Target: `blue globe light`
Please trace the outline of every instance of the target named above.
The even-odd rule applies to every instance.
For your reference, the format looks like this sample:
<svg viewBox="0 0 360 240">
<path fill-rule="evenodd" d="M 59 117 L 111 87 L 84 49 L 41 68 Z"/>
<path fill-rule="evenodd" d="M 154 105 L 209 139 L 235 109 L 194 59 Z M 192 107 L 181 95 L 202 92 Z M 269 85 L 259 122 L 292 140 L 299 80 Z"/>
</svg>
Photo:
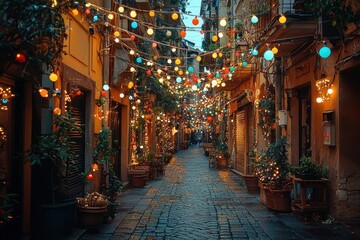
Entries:
<svg viewBox="0 0 360 240">
<path fill-rule="evenodd" d="M 201 84 L 199 83 L 197 83 L 197 87 L 201 87 Z"/>
<path fill-rule="evenodd" d="M 130 102 L 131 101 L 134 99 L 133 96 L 130 95 L 129 98 Z"/>
<path fill-rule="evenodd" d="M 96 14 L 93 18 L 93 21 L 97 21 L 99 18 Z"/>
<path fill-rule="evenodd" d="M 271 50 L 267 50 L 266 52 L 265 50 L 264 57 L 265 59 L 269 61 L 273 59 L 274 57 L 274 55 L 272 51 Z"/>
<path fill-rule="evenodd" d="M 190 66 L 189 68 L 188 66 L 188 72 L 190 73 L 194 71 L 194 68 Z"/>
<path fill-rule="evenodd" d="M 319 49 L 319 54 L 321 58 L 328 58 L 331 54 L 331 49 L 325 45 L 323 46 Z"/>
<path fill-rule="evenodd" d="M 103 86 L 103 90 L 108 91 L 110 88 L 108 84 L 104 84 Z"/>
<path fill-rule="evenodd" d="M 216 73 L 215 77 L 218 78 L 220 77 L 220 74 L 218 73 Z"/>
<path fill-rule="evenodd" d="M 142 63 L 142 61 L 141 57 L 137 57 L 136 60 L 137 63 Z"/>
<path fill-rule="evenodd" d="M 251 21 L 254 25 L 255 24 L 258 22 L 258 17 L 254 15 L 253 15 L 251 19 Z"/>
<path fill-rule="evenodd" d="M 245 61 L 243 61 L 242 64 L 243 67 L 245 67 L 249 64 Z"/>
<path fill-rule="evenodd" d="M 181 77 L 177 77 L 176 80 L 177 83 L 181 83 L 182 82 L 182 78 Z"/>
<path fill-rule="evenodd" d="M 138 27 L 138 23 L 134 21 L 134 22 L 131 23 L 131 27 L 135 29 Z"/>
<path fill-rule="evenodd" d="M 232 73 L 229 73 L 228 76 L 230 78 L 232 78 L 233 74 L 232 76 Z"/>
<path fill-rule="evenodd" d="M 257 56 L 258 55 L 258 51 L 255 47 L 255 49 L 252 49 L 251 52 L 253 56 Z"/>
</svg>

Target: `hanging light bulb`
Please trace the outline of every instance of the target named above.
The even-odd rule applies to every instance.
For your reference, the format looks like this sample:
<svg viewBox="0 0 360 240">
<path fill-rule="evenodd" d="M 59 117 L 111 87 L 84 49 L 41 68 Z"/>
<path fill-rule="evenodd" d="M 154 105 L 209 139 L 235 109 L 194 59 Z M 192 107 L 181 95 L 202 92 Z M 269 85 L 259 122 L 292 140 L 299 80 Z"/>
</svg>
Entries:
<svg viewBox="0 0 360 240">
<path fill-rule="evenodd" d="M 16 53 L 16 61 L 20 63 L 24 63 L 26 60 L 25 56 L 22 54 L 18 53 L 17 55 Z"/>
<path fill-rule="evenodd" d="M 41 97 L 46 98 L 48 97 L 48 90 L 43 88 L 41 88 L 40 90 L 39 88 L 39 92 L 41 96 Z"/>
<path fill-rule="evenodd" d="M 178 71 L 180 69 L 177 67 L 178 66 L 174 67 L 174 71 Z"/>
<path fill-rule="evenodd" d="M 149 35 L 153 35 L 154 34 L 154 30 L 152 28 L 148 28 L 147 31 L 148 36 Z"/>
<path fill-rule="evenodd" d="M 223 38 L 223 36 L 224 36 L 222 32 L 219 32 L 218 35 L 219 38 Z"/>
<path fill-rule="evenodd" d="M 119 6 L 118 11 L 120 13 L 124 13 L 125 9 L 123 6 Z"/>
<path fill-rule="evenodd" d="M 56 115 L 60 115 L 61 113 L 61 109 L 56 107 L 55 109 L 54 107 L 53 113 Z"/>
<path fill-rule="evenodd" d="M 104 84 L 103 86 L 103 90 L 106 91 L 108 91 L 110 88 L 108 84 Z"/>
<path fill-rule="evenodd" d="M 264 57 L 265 59 L 269 61 L 273 59 L 274 58 L 274 54 L 271 50 L 267 50 L 266 52 L 265 50 Z"/>
<path fill-rule="evenodd" d="M 196 59 L 196 61 L 200 62 L 201 61 L 201 57 L 199 56 L 197 56 Z"/>
<path fill-rule="evenodd" d="M 134 22 L 131 23 L 131 27 L 135 29 L 138 27 L 138 23 L 134 21 Z"/>
<path fill-rule="evenodd" d="M 174 52 L 176 52 L 176 48 L 174 46 L 171 51 Z"/>
<path fill-rule="evenodd" d="M 57 74 L 53 73 L 52 72 L 49 76 L 49 78 L 52 82 L 56 82 L 58 79 L 58 78 Z"/>
<path fill-rule="evenodd" d="M 281 15 L 278 20 L 280 22 L 278 23 L 284 24 L 287 20 L 285 16 L 281 14 Z"/>
<path fill-rule="evenodd" d="M 182 78 L 181 77 L 177 77 L 176 80 L 177 83 L 181 83 L 182 82 Z"/>
<path fill-rule="evenodd" d="M 322 103 L 323 101 L 324 100 L 320 97 L 317 97 L 316 100 L 317 103 Z"/>
<path fill-rule="evenodd" d="M 153 42 L 152 45 L 153 48 L 156 48 L 157 47 L 157 43 L 155 42 Z"/>
<path fill-rule="evenodd" d="M 180 32 L 180 36 L 183 38 L 187 37 L 186 36 L 186 32 L 183 28 Z"/>
<path fill-rule="evenodd" d="M 169 58 L 167 61 L 168 64 L 171 64 L 172 62 L 171 58 L 170 60 Z"/>
<path fill-rule="evenodd" d="M 255 24 L 258 22 L 258 17 L 255 15 L 253 15 L 251 19 L 251 21 L 254 25 Z"/>
<path fill-rule="evenodd" d="M 150 18 L 151 17 L 154 17 L 155 15 L 155 13 L 152 9 L 149 13 Z"/>
<path fill-rule="evenodd" d="M 114 19 L 114 15 L 110 13 L 111 14 L 107 14 L 109 15 L 107 16 L 109 20 L 113 20 Z"/>
<path fill-rule="evenodd" d="M 275 46 L 270 50 L 274 53 L 272 54 L 277 54 L 278 52 L 278 48 Z"/>
<path fill-rule="evenodd" d="M 324 45 L 319 49 L 319 53 L 320 57 L 326 59 L 324 58 L 328 58 L 331 54 L 331 49 L 325 45 Z"/>
<path fill-rule="evenodd" d="M 215 58 L 213 59 L 217 58 L 217 53 L 215 51 L 212 55 L 212 58 Z"/>
<path fill-rule="evenodd" d="M 173 36 L 172 35 L 172 32 L 169 30 L 166 31 L 166 36 L 169 37 Z"/>
<path fill-rule="evenodd" d="M 120 36 L 120 32 L 118 31 L 116 31 L 113 33 L 114 37 L 119 37 Z"/>
<path fill-rule="evenodd" d="M 181 60 L 179 58 L 175 60 L 175 63 L 176 65 L 180 65 L 181 64 Z"/>
<path fill-rule="evenodd" d="M 130 13 L 130 17 L 135 18 L 136 18 L 137 14 L 135 10 L 132 10 Z"/>
<path fill-rule="evenodd" d="M 137 70 L 133 67 L 131 67 L 130 70 L 131 72 L 135 72 Z"/>
<path fill-rule="evenodd" d="M 172 18 L 173 20 L 177 20 L 179 17 L 178 13 L 174 12 L 173 14 L 172 12 Z"/>
<path fill-rule="evenodd" d="M 137 57 L 136 60 L 137 63 L 142 63 L 142 58 L 141 57 Z"/>
<path fill-rule="evenodd" d="M 212 35 L 212 41 L 215 42 L 219 39 L 218 38 L 215 34 L 213 37 Z"/>
<path fill-rule="evenodd" d="M 225 27 L 227 23 L 225 18 L 222 18 L 219 23 L 221 25 L 219 26 Z"/>
<path fill-rule="evenodd" d="M 197 25 L 199 24 L 199 21 L 197 17 L 195 16 L 196 17 L 192 20 L 192 24 L 196 26 Z"/>
<path fill-rule="evenodd" d="M 73 15 L 76 16 L 78 15 L 78 10 L 77 9 L 73 9 L 72 12 Z"/>
<path fill-rule="evenodd" d="M 136 54 L 135 53 L 135 51 L 134 50 L 130 50 L 129 54 L 132 55 Z"/>
</svg>

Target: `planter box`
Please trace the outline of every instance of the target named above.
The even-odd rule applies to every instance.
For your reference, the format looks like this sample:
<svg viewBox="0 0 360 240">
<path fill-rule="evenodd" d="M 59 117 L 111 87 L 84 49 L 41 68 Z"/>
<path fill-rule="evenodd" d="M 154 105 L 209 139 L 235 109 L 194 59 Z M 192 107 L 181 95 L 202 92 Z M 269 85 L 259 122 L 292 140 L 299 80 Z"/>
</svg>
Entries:
<svg viewBox="0 0 360 240">
<path fill-rule="evenodd" d="M 103 222 L 107 212 L 107 206 L 99 207 L 79 207 L 78 205 L 78 216 L 77 214 L 78 224 L 80 228 L 83 228 L 90 229 L 99 227 Z"/>
<path fill-rule="evenodd" d="M 281 189 L 273 189 L 269 188 L 269 197 L 270 195 L 273 203 L 273 209 L 274 211 L 283 212 L 291 212 L 291 203 L 290 192 L 289 190 Z"/>
<path fill-rule="evenodd" d="M 256 194 L 259 193 L 258 180 L 258 178 L 254 175 L 250 175 L 244 174 L 246 175 L 243 175 L 247 189 L 247 192 L 252 194 Z"/>
<path fill-rule="evenodd" d="M 264 205 L 266 205 L 266 197 L 265 190 L 267 189 L 267 185 L 264 183 L 260 181 L 258 181 L 258 184 L 260 192 L 260 202 Z"/>
</svg>

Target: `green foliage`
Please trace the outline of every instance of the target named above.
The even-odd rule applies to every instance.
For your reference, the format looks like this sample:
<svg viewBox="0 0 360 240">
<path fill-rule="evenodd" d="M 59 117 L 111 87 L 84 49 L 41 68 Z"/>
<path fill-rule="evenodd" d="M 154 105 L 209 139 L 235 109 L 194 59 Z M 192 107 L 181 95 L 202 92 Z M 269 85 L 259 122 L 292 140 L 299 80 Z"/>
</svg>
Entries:
<svg viewBox="0 0 360 240">
<path fill-rule="evenodd" d="M 61 14 L 66 13 L 71 9 L 75 8 L 85 2 L 82 0 L 57 0 L 57 5 L 52 7 L 53 1 L 45 0 L 13 0 L 9 1 L 0 1 L 0 16 L 2 20 L 0 22 L 0 49 L 4 52 L 8 53 L 7 59 L 14 59 L 15 54 L 22 51 L 29 58 L 42 61 L 49 65 L 53 64 L 63 51 L 64 41 L 67 37 L 65 24 Z"/>
<path fill-rule="evenodd" d="M 360 20 L 360 10 L 356 8 L 356 12 L 354 12 L 351 6 L 351 2 L 347 4 L 342 0 L 309 0 L 311 1 L 306 1 L 305 5 L 306 9 L 308 9 L 317 17 L 321 16 L 325 19 L 329 19 L 331 21 L 331 25 L 341 31 L 346 31 L 348 27 L 348 24 L 353 23 L 359 26 Z"/>
<path fill-rule="evenodd" d="M 289 172 L 288 156 L 287 154 L 288 146 L 286 138 L 283 138 L 277 142 L 271 144 L 265 151 L 261 153 L 256 163 L 256 167 L 257 171 L 256 174 L 261 181 L 265 182 L 274 181 L 277 188 L 281 188 L 284 181 L 287 177 Z"/>
<path fill-rule="evenodd" d="M 113 147 L 112 138 L 112 133 L 109 127 L 103 127 L 99 133 L 97 137 L 97 141 L 95 146 L 93 155 L 94 157 L 94 162 L 101 165 L 101 169 L 105 172 L 107 168 L 109 173 L 104 173 L 109 175 L 109 186 L 104 186 L 106 187 L 100 191 L 109 198 L 108 212 L 110 217 L 114 218 L 116 213 L 116 206 L 115 201 L 117 196 L 122 190 L 123 185 L 116 175 L 114 170 L 113 161 L 113 157 L 117 150 Z"/>
<path fill-rule="evenodd" d="M 65 115 L 56 116 L 54 123 L 56 130 L 49 134 L 38 136 L 34 140 L 30 151 L 26 153 L 26 157 L 31 160 L 31 165 L 37 165 L 41 166 L 47 162 L 51 162 L 51 170 L 52 202 L 54 203 L 67 197 L 67 174 L 73 169 L 75 164 L 74 159 L 78 156 L 72 148 L 73 142 L 71 138 L 71 133 L 75 131 L 81 132 L 82 131 L 81 127 L 70 114 L 68 111 Z"/>
<path fill-rule="evenodd" d="M 10 222 L 13 218 L 13 211 L 15 206 L 19 204 L 17 200 L 18 196 L 15 194 L 11 193 L 7 193 L 7 186 L 8 182 L 4 179 L 0 179 L 0 223 L 4 223 Z"/>
<path fill-rule="evenodd" d="M 290 167 L 290 171 L 292 174 L 299 175 L 303 175 L 312 176 L 316 179 L 318 179 L 326 177 L 328 172 L 328 168 L 320 166 L 321 165 L 316 164 L 313 162 L 311 157 L 303 156 L 300 159 L 300 165 L 298 166 L 292 166 Z"/>
</svg>

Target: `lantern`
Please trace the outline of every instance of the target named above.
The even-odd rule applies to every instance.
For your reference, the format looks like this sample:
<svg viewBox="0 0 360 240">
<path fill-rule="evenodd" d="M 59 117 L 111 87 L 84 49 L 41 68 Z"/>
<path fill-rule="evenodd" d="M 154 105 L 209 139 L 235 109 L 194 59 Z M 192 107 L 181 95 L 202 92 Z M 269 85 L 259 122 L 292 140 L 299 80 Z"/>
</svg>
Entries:
<svg viewBox="0 0 360 240">
<path fill-rule="evenodd" d="M 184 29 L 180 31 L 180 36 L 183 38 L 187 37 L 186 36 L 186 31 Z"/>
<path fill-rule="evenodd" d="M 192 20 L 192 24 L 196 26 L 197 25 L 199 24 L 199 21 L 197 17 L 196 17 Z"/>
</svg>

